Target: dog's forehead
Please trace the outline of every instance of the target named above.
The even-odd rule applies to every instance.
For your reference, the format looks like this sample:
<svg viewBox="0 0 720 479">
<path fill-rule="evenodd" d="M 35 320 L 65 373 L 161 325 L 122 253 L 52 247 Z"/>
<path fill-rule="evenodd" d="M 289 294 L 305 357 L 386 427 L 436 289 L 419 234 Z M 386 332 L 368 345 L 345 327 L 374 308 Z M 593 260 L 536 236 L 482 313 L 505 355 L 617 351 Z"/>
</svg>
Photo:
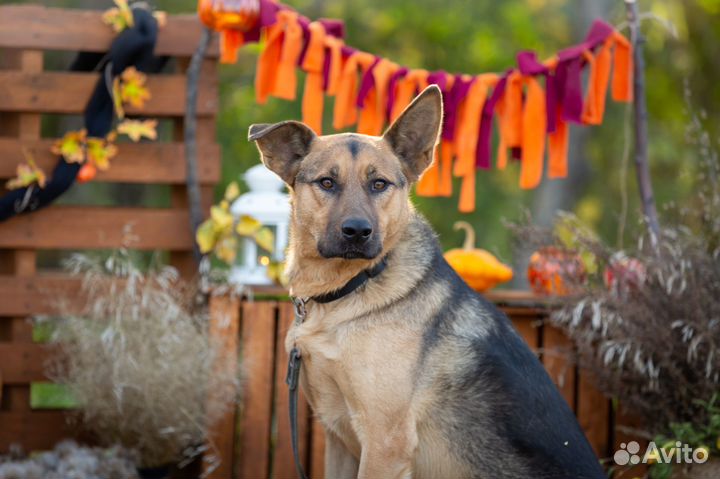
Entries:
<svg viewBox="0 0 720 479">
<path fill-rule="evenodd" d="M 392 151 L 381 137 L 376 137 L 353 133 L 342 133 L 340 134 L 322 136 L 315 139 L 304 163 L 304 168 L 315 170 L 325 168 L 333 168 L 338 171 L 349 171 L 358 168 L 365 169 L 369 168 L 389 170 L 388 173 L 394 172 L 400 164 Z"/>
</svg>

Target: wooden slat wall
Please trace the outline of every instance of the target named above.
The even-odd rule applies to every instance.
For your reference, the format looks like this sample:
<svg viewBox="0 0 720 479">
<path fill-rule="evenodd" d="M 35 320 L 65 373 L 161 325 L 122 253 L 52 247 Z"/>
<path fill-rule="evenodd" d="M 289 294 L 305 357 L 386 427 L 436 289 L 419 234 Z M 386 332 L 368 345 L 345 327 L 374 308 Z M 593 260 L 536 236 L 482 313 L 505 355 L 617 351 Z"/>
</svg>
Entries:
<svg viewBox="0 0 720 479">
<path fill-rule="evenodd" d="M 296 477 L 292 453 L 288 415 L 287 387 L 284 381 L 286 372 L 285 336 L 293 318 L 292 304 L 287 301 L 244 302 L 239 308 L 239 355 L 246 380 L 243 400 L 238 409 L 238 430 L 233 436 L 236 444 L 232 457 L 223 457 L 221 462 L 233 464 L 234 478 L 260 478 L 291 479 Z M 611 432 L 615 430 L 615 419 L 611 413 L 610 403 L 594 386 L 587 372 L 578 369 L 574 363 L 572 344 L 561 331 L 547 323 L 545 314 L 532 305 L 509 305 L 501 295 L 493 298 L 508 315 L 520 334 L 537 354 L 570 406 L 575 412 L 592 446 L 600 458 L 610 457 L 615 449 Z M 299 430 L 300 454 L 305 468 L 312 478 L 323 478 L 324 438 L 322 427 L 312 414 L 302 395 L 299 410 Z M 227 479 L 224 470 L 210 473 L 210 478 Z M 211 304 L 223 298 L 211 298 Z"/>
<path fill-rule="evenodd" d="M 41 211 L 16 217 L 0 223 L 0 455 L 13 443 L 21 444 L 27 451 L 52 448 L 60 439 L 76 436 L 78 428 L 69 426 L 62 411 L 34 410 L 30 404 L 30 383 L 45 380 L 44 363 L 51 351 L 33 341 L 29 316 L 52 313 L 56 298 L 63 297 L 70 304 L 78 304 L 79 282 L 62 274 L 37 271 L 37 252 L 45 250 L 111 249 L 123 246 L 137 249 L 170 251 L 171 261 L 189 276 L 195 271 L 190 252 L 193 245 L 184 185 L 186 176 L 182 122 L 185 109 L 186 66 L 200 39 L 201 26 L 195 15 L 170 16 L 166 26 L 160 30 L 155 54 L 174 57 L 175 70 L 148 76 L 148 84 L 152 97 L 141 111 L 128 108 L 128 113 L 169 120 L 174 127 L 171 141 L 121 143 L 109 170 L 98 174 L 96 182 L 170 185 L 173 204 L 168 208 L 65 206 L 53 205 Z M 43 62 L 45 51 L 106 51 L 115 35 L 100 19 L 101 11 L 68 10 L 27 5 L 0 5 L 0 194 L 6 179 L 12 177 L 26 150 L 49 176 L 58 160 L 49 150 L 56 138 L 41 138 L 42 117 L 49 114 L 80 115 L 100 76 L 95 72 L 45 71 Z M 217 45 L 215 41 L 203 64 L 198 103 L 198 174 L 205 206 L 211 201 L 214 186 L 220 179 L 220 149 L 215 140 L 215 117 L 218 108 Z M 221 439 L 232 431 L 234 420 L 231 416 L 216 432 Z M 223 455 L 231 454 L 234 443 L 231 436 L 229 444 L 218 443 Z M 219 328 L 215 333 L 237 338 L 237 331 Z M 238 308 L 227 305 L 223 308 L 239 314 Z M 227 347 L 234 351 L 238 346 L 231 341 Z"/>
</svg>

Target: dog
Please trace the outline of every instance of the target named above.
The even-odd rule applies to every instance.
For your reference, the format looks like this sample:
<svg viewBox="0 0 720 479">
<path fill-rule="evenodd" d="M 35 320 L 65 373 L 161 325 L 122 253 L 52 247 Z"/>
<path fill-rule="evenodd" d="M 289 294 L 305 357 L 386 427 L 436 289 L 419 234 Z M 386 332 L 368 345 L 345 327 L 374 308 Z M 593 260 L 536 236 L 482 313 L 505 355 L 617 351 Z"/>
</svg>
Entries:
<svg viewBox="0 0 720 479">
<path fill-rule="evenodd" d="M 352 133 L 318 136 L 302 123 L 294 121 L 250 126 L 249 139 L 257 144 L 263 163 L 285 181 L 291 194 L 291 224 L 286 270 L 292 296 L 307 299 L 305 321 L 290 328 L 286 342 L 287 351 L 297 347 L 302 357 L 300 385 L 326 432 L 325 473 L 329 479 L 371 479 L 394 478 L 438 479 L 471 478 L 495 479 L 508 478 L 598 479 L 606 477 L 573 414 L 538 360 L 513 328 L 507 317 L 463 282 L 444 259 L 435 233 L 410 202 L 409 190 L 433 160 L 442 122 L 442 94 L 435 85 L 422 91 L 380 138 Z M 360 277 L 363 284 L 347 294 L 342 293 Z"/>
</svg>

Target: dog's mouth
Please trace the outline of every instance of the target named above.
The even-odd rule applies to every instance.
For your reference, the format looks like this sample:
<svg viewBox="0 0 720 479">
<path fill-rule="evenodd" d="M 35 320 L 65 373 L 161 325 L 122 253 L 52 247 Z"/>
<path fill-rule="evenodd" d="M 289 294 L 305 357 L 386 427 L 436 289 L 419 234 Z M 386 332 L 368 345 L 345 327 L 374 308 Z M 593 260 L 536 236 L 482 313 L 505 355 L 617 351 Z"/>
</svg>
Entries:
<svg viewBox="0 0 720 479">
<path fill-rule="evenodd" d="M 347 260 L 361 259 L 368 260 L 377 258 L 382 251 L 382 247 L 379 241 L 372 241 L 362 246 L 343 244 L 328 245 L 321 242 L 318 245 L 318 251 L 321 256 L 328 259 L 333 258 L 339 258 Z"/>
</svg>

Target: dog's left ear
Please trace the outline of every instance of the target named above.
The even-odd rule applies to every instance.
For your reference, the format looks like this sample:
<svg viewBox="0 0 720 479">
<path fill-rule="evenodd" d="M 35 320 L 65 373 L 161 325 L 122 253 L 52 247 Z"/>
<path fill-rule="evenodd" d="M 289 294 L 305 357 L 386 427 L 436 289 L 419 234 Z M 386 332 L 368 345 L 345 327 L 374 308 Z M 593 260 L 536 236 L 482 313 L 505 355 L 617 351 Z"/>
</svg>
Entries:
<svg viewBox="0 0 720 479">
<path fill-rule="evenodd" d="M 312 130 L 302 123 L 295 121 L 286 121 L 274 124 L 254 124 L 250 126 L 248 137 L 249 141 L 256 141 L 258 148 L 261 153 L 263 163 L 289 185 L 292 186 L 303 158 L 308 154 L 310 147 L 316 136 Z"/>
<path fill-rule="evenodd" d="M 403 164 L 404 173 L 410 182 L 415 182 L 432 162 L 441 127 L 443 111 L 441 90 L 435 85 L 430 85 L 409 105 L 384 134 L 383 139 L 387 142 Z"/>
</svg>

